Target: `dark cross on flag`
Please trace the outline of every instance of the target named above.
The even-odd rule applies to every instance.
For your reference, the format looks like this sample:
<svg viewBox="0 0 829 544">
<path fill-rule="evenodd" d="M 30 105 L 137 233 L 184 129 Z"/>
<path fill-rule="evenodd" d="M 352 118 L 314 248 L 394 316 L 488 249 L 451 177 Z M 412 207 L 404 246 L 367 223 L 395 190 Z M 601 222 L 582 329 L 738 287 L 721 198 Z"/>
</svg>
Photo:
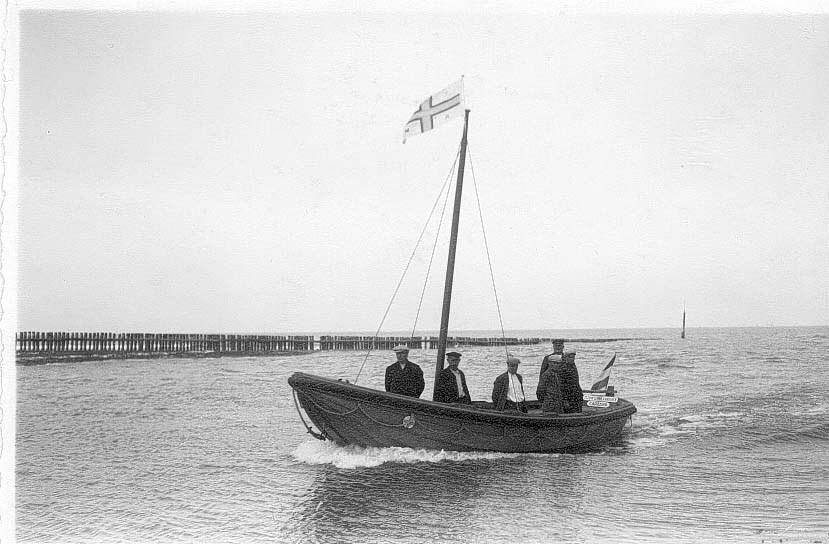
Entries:
<svg viewBox="0 0 829 544">
<path fill-rule="evenodd" d="M 458 94 L 442 102 L 436 104 L 432 104 L 433 96 L 422 103 L 419 109 L 414 113 L 410 123 L 413 121 L 418 121 L 420 125 L 420 132 L 424 132 L 433 128 L 433 121 L 434 117 L 446 112 L 460 104 L 460 95 Z"/>
<path fill-rule="evenodd" d="M 407 136 L 423 133 L 463 113 L 462 79 L 437 93 L 423 101 L 418 109 L 414 113 L 406 125 L 404 137 L 404 144 Z"/>
</svg>

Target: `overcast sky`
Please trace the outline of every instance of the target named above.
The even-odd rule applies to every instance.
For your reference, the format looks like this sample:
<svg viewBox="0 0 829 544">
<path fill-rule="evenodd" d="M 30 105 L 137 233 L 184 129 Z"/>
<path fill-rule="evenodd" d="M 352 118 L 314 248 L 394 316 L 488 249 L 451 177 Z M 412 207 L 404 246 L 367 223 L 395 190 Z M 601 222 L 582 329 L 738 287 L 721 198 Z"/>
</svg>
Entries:
<svg viewBox="0 0 829 544">
<path fill-rule="evenodd" d="M 829 314 L 829 16 L 822 14 L 599 13 L 560 8 L 532 12 L 345 11 L 222 12 L 24 11 L 20 21 L 18 232 L 18 330 L 197 332 L 205 333 L 375 331 L 455 157 L 463 125 L 459 119 L 401 144 L 404 124 L 423 99 L 464 75 L 473 176 L 467 165 L 451 330 L 499 328 L 475 197 L 478 189 L 504 325 L 508 329 L 679 326 L 684 304 L 692 326 L 827 325 Z M 413 325 L 434 234 L 430 228 L 383 330 L 410 330 Z M 438 329 L 446 242 L 439 244 L 417 329 Z"/>
</svg>

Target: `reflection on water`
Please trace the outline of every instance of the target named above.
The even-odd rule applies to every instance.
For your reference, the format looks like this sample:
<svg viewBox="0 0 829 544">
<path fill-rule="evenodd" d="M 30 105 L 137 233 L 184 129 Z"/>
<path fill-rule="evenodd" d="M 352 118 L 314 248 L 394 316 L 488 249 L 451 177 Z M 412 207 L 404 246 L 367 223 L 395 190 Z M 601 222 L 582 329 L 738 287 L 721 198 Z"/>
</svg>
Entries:
<svg viewBox="0 0 829 544">
<path fill-rule="evenodd" d="M 284 526 L 286 536 L 300 540 L 313 535 L 316 541 L 324 542 L 332 534 L 346 535 L 345 540 L 352 542 L 484 541 L 488 538 L 510 540 L 518 519 L 560 515 L 561 511 L 581 511 L 592 490 L 584 486 L 582 474 L 589 465 L 573 455 L 473 455 L 461 460 L 458 454 L 448 454 L 444 460 L 434 459 L 441 453 L 409 450 L 400 454 L 397 459 L 379 465 L 342 470 L 329 465 L 314 465 L 314 478 L 309 491 Z M 542 536 L 531 525 L 520 527 L 525 536 Z M 575 524 L 561 529 L 575 538 L 579 530 Z M 370 452 L 363 455 L 370 466 L 374 463 Z M 360 451 L 351 454 L 360 457 Z"/>
</svg>

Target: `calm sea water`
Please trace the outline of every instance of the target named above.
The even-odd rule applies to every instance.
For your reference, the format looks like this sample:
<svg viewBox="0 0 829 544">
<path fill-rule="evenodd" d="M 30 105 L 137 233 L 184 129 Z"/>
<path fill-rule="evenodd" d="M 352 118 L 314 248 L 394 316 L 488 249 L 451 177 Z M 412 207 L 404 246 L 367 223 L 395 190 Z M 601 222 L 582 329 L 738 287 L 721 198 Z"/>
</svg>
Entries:
<svg viewBox="0 0 829 544">
<path fill-rule="evenodd" d="M 691 329 L 683 342 L 675 330 L 565 331 L 567 337 L 647 337 L 643 340 L 566 345 L 576 351 L 583 386 L 588 387 L 615 351 L 619 354 L 610 382 L 639 409 L 625 435 L 599 452 L 584 454 L 464 454 L 418 450 L 342 448 L 316 440 L 304 432 L 286 380 L 294 370 L 353 380 L 365 354 L 358 352 L 326 352 L 292 357 L 142 360 L 53 364 L 18 368 L 16 499 L 16 535 L 19 542 L 550 542 L 640 542 L 644 541 L 829 542 L 829 327 L 809 328 Z M 466 348 L 462 362 L 474 398 L 488 398 L 493 378 L 503 370 L 504 348 Z M 528 392 L 534 392 L 544 346 L 516 347 Z M 394 360 L 390 351 L 370 355 L 359 383 L 381 388 L 384 366 Z M 432 374 L 434 351 L 413 351 L 411 357 Z M 551 335 L 551 331 L 526 331 L 526 335 Z"/>
</svg>

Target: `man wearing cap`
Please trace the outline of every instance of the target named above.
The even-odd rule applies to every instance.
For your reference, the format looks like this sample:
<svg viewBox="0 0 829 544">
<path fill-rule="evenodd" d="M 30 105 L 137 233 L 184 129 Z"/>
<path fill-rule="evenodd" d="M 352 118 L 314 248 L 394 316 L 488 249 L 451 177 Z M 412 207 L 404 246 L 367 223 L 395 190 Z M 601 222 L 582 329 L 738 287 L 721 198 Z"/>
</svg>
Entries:
<svg viewBox="0 0 829 544">
<path fill-rule="evenodd" d="M 439 375 L 434 394 L 434 400 L 438 402 L 471 404 L 471 400 L 464 373 L 458 367 L 461 356 L 460 352 L 453 351 L 446 354 L 448 365 Z"/>
<path fill-rule="evenodd" d="M 547 355 L 542 359 L 541 368 L 539 376 L 540 380 L 547 369 L 551 361 L 555 361 L 559 364 L 561 363 L 563 354 L 564 344 L 563 340 L 557 339 L 553 341 L 553 352 Z"/>
<path fill-rule="evenodd" d="M 399 345 L 393 348 L 396 355 L 397 361 L 387 367 L 385 375 L 385 388 L 387 392 L 395 393 L 418 398 L 425 388 L 425 384 L 422 370 L 418 365 L 408 360 L 408 355 L 409 349 L 404 345 Z"/>
<path fill-rule="evenodd" d="M 510 409 L 515 410 L 519 410 L 526 413 L 527 410 L 524 404 L 525 397 L 523 387 L 523 380 L 521 375 L 516 372 L 521 361 L 517 358 L 509 356 L 507 360 L 507 364 L 508 370 L 496 378 L 493 389 L 492 398 L 495 408 L 502 411 Z"/>
</svg>

